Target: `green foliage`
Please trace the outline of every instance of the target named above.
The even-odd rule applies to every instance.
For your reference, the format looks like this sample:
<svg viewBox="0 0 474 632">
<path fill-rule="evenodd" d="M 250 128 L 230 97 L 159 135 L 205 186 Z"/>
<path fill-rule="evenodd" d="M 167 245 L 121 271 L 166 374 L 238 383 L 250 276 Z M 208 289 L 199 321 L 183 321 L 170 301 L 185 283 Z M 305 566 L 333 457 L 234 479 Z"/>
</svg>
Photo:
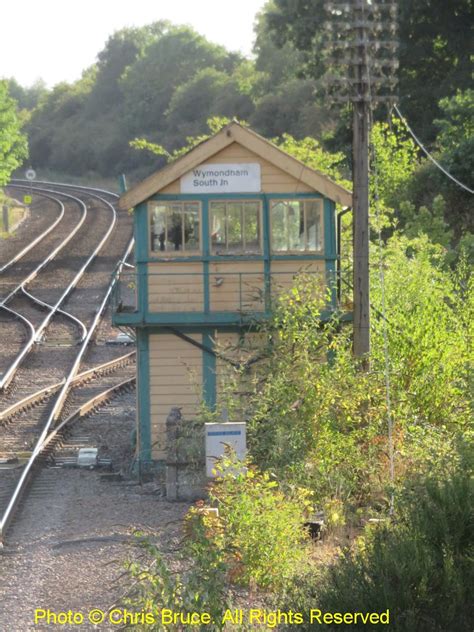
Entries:
<svg viewBox="0 0 474 632">
<path fill-rule="evenodd" d="M 150 142 L 142 138 L 136 138 L 129 143 L 132 148 L 140 150 L 145 150 L 155 155 L 164 156 L 168 162 L 174 161 L 183 155 L 187 153 L 196 146 L 207 139 L 212 135 L 216 133 L 231 121 L 228 118 L 215 116 L 207 120 L 208 133 L 197 136 L 190 136 L 186 138 L 186 145 L 171 152 L 167 151 L 164 147 L 156 143 Z M 245 126 L 245 122 L 239 122 Z"/>
<path fill-rule="evenodd" d="M 407 420 L 423 419 L 434 425 L 447 425 L 452 428 L 465 426 L 470 419 L 469 367 L 474 357 L 469 341 L 473 333 L 474 284 L 469 269 L 461 262 L 454 273 L 445 268 L 445 255 L 442 248 L 432 244 L 424 237 L 413 239 L 397 235 L 388 242 L 385 254 L 385 281 L 386 313 L 389 324 L 389 353 L 391 361 L 392 385 L 402 408 L 406 408 L 404 416 Z M 375 317 L 374 322 L 373 353 L 375 362 L 383 364 L 382 321 Z M 372 305 L 380 312 L 382 308 L 381 288 L 378 276 L 373 274 L 372 285 Z"/>
<path fill-rule="evenodd" d="M 381 122 L 374 123 L 371 133 L 371 141 L 373 145 L 376 159 L 377 181 L 377 193 L 385 206 L 395 208 L 401 195 L 419 164 L 418 150 L 408 133 L 403 123 L 398 118 L 392 118 L 391 123 Z M 372 188 L 371 193 L 373 198 L 375 192 L 374 187 L 376 178 L 372 178 Z"/>
<path fill-rule="evenodd" d="M 239 93 L 239 86 L 236 81 L 225 72 L 212 68 L 206 68 L 201 70 L 187 82 L 178 87 L 175 91 L 169 105 L 166 115 L 169 128 L 167 133 L 172 132 L 179 137 L 196 135 L 202 130 L 211 112 L 217 116 L 225 116 L 231 118 L 235 116 L 240 118 L 248 116 L 252 110 L 252 103 L 249 97 Z"/>
<path fill-rule="evenodd" d="M 185 519 L 186 536 L 179 550 L 178 556 L 181 572 L 172 571 L 169 563 L 162 551 L 148 538 L 139 533 L 138 545 L 147 553 L 147 562 L 131 562 L 126 566 L 134 582 L 124 605 L 150 613 L 159 621 L 162 607 L 181 613 L 204 612 L 211 614 L 213 622 L 205 628 L 213 631 L 224 629 L 223 614 L 230 606 L 230 586 L 234 584 L 275 590 L 286 585 L 296 572 L 304 567 L 307 537 L 303 525 L 310 504 L 307 490 L 295 488 L 285 495 L 269 474 L 261 472 L 247 461 L 241 463 L 230 451 L 216 466 L 217 477 L 209 492 L 210 501 L 218 507 L 218 515 L 198 501 L 188 512 Z M 138 629 L 163 630 L 160 623 Z M 171 630 L 183 629 L 178 625 L 165 627 Z"/>
<path fill-rule="evenodd" d="M 210 614 L 214 622 L 206 626 L 210 631 L 223 629 L 221 622 L 223 613 L 230 606 L 228 590 L 225 582 L 226 567 L 217 538 L 209 538 L 209 532 L 216 533 L 215 516 L 204 516 L 191 509 L 188 520 L 193 535 L 185 540 L 179 554 L 181 566 L 185 565 L 182 574 L 172 570 L 167 559 L 160 549 L 148 538 L 139 533 L 137 543 L 146 554 L 147 562 L 128 562 L 127 567 L 130 578 L 134 580 L 125 600 L 125 605 L 137 612 L 142 611 L 152 614 L 156 622 L 150 625 L 134 626 L 138 629 L 162 631 L 166 630 L 177 631 L 182 629 L 181 625 L 161 625 L 160 611 L 164 608 L 170 609 L 175 612 L 186 613 L 205 612 Z"/>
<path fill-rule="evenodd" d="M 387 411 L 381 287 L 379 277 L 374 273 L 371 286 L 373 334 L 371 372 L 362 372 L 352 355 L 350 329 L 341 329 L 336 320 L 323 326 L 318 316 L 324 304 L 324 297 L 318 296 L 314 281 L 303 275 L 290 292 L 283 294 L 274 306 L 274 318 L 263 330 L 272 341 L 270 357 L 256 367 L 256 394 L 248 409 L 250 450 L 259 465 L 274 471 L 281 479 L 310 487 L 322 508 L 339 498 L 348 513 L 360 506 L 379 511 L 385 509 L 389 487 Z M 385 314 L 387 321 L 392 416 L 395 426 L 394 432 L 396 484 L 400 484 L 406 475 L 428 470 L 441 471 L 454 459 L 457 436 L 467 432 L 472 414 L 472 341 L 474 316 L 474 286 L 466 261 L 460 262 L 454 272 L 446 268 L 443 249 L 430 243 L 425 236 L 410 240 L 396 235 L 389 240 L 384 256 L 385 280 Z M 372 261 L 380 256 L 374 249 Z"/>
<path fill-rule="evenodd" d="M 305 556 L 304 544 L 306 536 L 303 526 L 306 512 L 310 506 L 307 490 L 295 488 L 285 494 L 276 481 L 268 472 L 262 472 L 248 461 L 240 462 L 229 452 L 215 467 L 217 476 L 209 491 L 209 499 L 219 510 L 220 527 L 213 537 L 218 539 L 228 568 L 228 577 L 231 582 L 247 586 L 251 585 L 266 589 L 278 589 L 285 585 L 303 563 Z"/>
<path fill-rule="evenodd" d="M 280 142 L 276 138 L 273 142 L 278 145 L 280 149 L 292 155 L 306 165 L 323 173 L 342 185 L 351 188 L 350 182 L 341 175 L 341 171 L 345 166 L 345 158 L 342 152 L 331 153 L 323 149 L 321 145 L 316 139 L 309 137 L 298 140 L 293 137 L 286 133 L 282 135 Z"/>
<path fill-rule="evenodd" d="M 21 165 L 23 160 L 27 158 L 28 152 L 27 140 L 21 131 L 21 123 L 17 114 L 15 101 L 10 97 L 8 89 L 8 82 L 2 79 L 0 82 L 0 186 L 6 185 L 10 178 L 11 173 Z"/>
<path fill-rule="evenodd" d="M 222 47 L 212 44 L 188 27 L 170 27 L 157 40 L 147 47 L 146 54 L 136 60 L 129 68 L 121 80 L 121 85 L 125 99 L 129 129 L 134 133 L 138 131 L 154 132 L 163 131 L 164 116 L 170 105 L 175 90 L 192 79 L 199 71 L 210 68 L 220 71 L 232 71 L 238 60 Z"/>
<path fill-rule="evenodd" d="M 403 232 L 406 237 L 412 239 L 426 234 L 434 243 L 439 244 L 447 251 L 451 250 L 451 246 L 453 239 L 453 230 L 450 229 L 444 218 L 446 205 L 444 198 L 440 194 L 434 198 L 432 210 L 422 205 L 417 211 L 415 205 L 408 201 L 400 203 L 400 215 L 404 227 Z"/>
<path fill-rule="evenodd" d="M 398 22 L 399 26 L 398 35 L 400 41 L 399 56 L 400 60 L 399 91 L 402 96 L 401 107 L 421 137 L 428 143 L 435 137 L 433 121 L 439 114 L 438 101 L 453 94 L 457 90 L 471 87 L 471 42 L 472 9 L 471 0 L 457 0 L 447 3 L 443 0 L 421 0 L 415 4 L 409 0 L 400 0 Z M 326 69 L 322 52 L 324 48 L 324 24 L 327 18 L 323 0 L 307 0 L 301 3 L 290 0 L 274 0 L 268 7 L 265 13 L 268 28 L 276 43 L 282 47 L 291 44 L 304 55 L 306 75 L 319 79 Z"/>
<path fill-rule="evenodd" d="M 381 492 L 378 476 L 386 446 L 384 422 L 385 405 L 382 377 L 361 372 L 352 355 L 348 331 L 339 331 L 336 320 L 323 327 L 318 317 L 322 304 L 322 298 L 308 297 L 311 281 L 303 277 L 289 294 L 281 296 L 268 332 L 273 342 L 271 357 L 257 376 L 258 387 L 249 423 L 249 443 L 251 452 L 259 464 L 274 470 L 282 479 L 311 487 L 321 508 L 335 498 L 350 504 L 367 504 L 373 495 Z M 326 362 L 328 353 L 332 355 L 331 362 Z"/>
<path fill-rule="evenodd" d="M 395 520 L 378 528 L 369 529 L 354 551 L 348 551 L 325 573 L 316 577 L 308 577 L 296 587 L 288 598 L 293 608 L 303 611 L 316 606 L 324 612 L 390 612 L 389 629 L 395 632 L 467 632 L 472 629 L 473 610 L 470 589 L 472 583 L 473 527 L 472 514 L 474 486 L 470 470 L 455 473 L 441 481 L 427 479 L 419 482 L 411 489 L 406 489 L 400 500 Z M 351 626 L 352 630 L 378 630 L 381 625 L 364 624 L 360 622 Z M 340 625 L 327 625 L 328 630 L 339 629 Z M 306 624 L 302 629 L 314 629 Z"/>
<path fill-rule="evenodd" d="M 8 87 L 10 96 L 16 101 L 19 109 L 31 111 L 37 106 L 40 100 L 47 92 L 46 84 L 42 80 L 38 80 L 29 87 L 26 88 L 18 84 L 18 82 L 13 78 L 8 79 Z"/>
</svg>

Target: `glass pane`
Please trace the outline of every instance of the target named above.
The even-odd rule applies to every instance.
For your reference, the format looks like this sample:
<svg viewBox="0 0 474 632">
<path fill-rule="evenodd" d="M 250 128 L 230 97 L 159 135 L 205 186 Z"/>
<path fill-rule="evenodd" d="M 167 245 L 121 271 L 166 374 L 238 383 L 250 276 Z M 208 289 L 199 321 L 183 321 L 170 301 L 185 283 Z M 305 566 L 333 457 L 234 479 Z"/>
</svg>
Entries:
<svg viewBox="0 0 474 632">
<path fill-rule="evenodd" d="M 171 211 L 168 217 L 168 236 L 169 244 L 167 244 L 167 250 L 171 250 L 178 251 L 182 250 L 183 238 L 183 233 L 182 214 L 176 211 L 176 207 L 174 206 Z"/>
<path fill-rule="evenodd" d="M 153 251 L 165 251 L 166 235 L 166 206 L 162 205 L 154 208 L 152 215 L 151 238 L 151 247 Z"/>
<path fill-rule="evenodd" d="M 199 251 L 199 214 L 198 209 L 194 208 L 194 209 L 184 213 L 185 223 L 184 231 L 185 241 L 185 245 L 184 249 L 186 252 Z"/>
<path fill-rule="evenodd" d="M 276 251 L 288 251 L 286 227 L 286 205 L 282 202 L 277 202 L 272 205 L 271 215 L 272 245 L 272 249 Z"/>
<path fill-rule="evenodd" d="M 229 203 L 227 206 L 227 252 L 241 252 L 243 248 L 242 237 L 242 203 Z"/>
<path fill-rule="evenodd" d="M 244 207 L 244 240 L 245 242 L 244 247 L 246 252 L 259 252 L 260 248 L 259 212 L 260 205 L 257 203 L 247 203 Z"/>
<path fill-rule="evenodd" d="M 289 201 L 287 204 L 287 220 L 288 242 L 288 250 L 293 251 L 304 250 L 304 227 L 303 204 L 297 201 Z"/>
<path fill-rule="evenodd" d="M 225 234 L 225 204 L 221 203 L 211 203 L 210 230 L 212 251 L 219 253 L 225 250 L 226 245 Z"/>
<path fill-rule="evenodd" d="M 321 220 L 321 204 L 317 201 L 308 201 L 306 204 L 306 250 L 319 251 L 322 249 Z"/>
</svg>

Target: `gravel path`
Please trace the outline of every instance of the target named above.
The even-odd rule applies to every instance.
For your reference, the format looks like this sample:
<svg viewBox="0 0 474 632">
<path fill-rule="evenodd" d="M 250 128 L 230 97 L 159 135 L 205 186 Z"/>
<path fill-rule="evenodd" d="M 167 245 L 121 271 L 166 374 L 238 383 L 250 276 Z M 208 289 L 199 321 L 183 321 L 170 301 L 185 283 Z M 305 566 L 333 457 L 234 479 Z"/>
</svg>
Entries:
<svg viewBox="0 0 474 632">
<path fill-rule="evenodd" d="M 118 482 L 104 482 L 100 471 L 54 468 L 43 470 L 32 486 L 25 503 L 15 520 L 0 562 L 0 632 L 22 632 L 26 630 L 50 630 L 57 627 L 63 630 L 118 630 L 119 626 L 105 623 L 95 627 L 87 621 L 87 613 L 95 607 L 105 611 L 118 600 L 123 592 L 123 563 L 137 553 L 132 545 L 134 529 L 155 530 L 164 529 L 166 542 L 171 541 L 174 546 L 179 535 L 179 522 L 188 507 L 185 503 L 167 503 L 152 483 L 141 486 L 128 479 Z M 129 471 L 131 452 L 129 444 L 135 417 L 135 395 L 127 394 L 118 398 L 102 410 L 77 424 L 68 439 L 69 446 L 94 445 L 113 460 L 114 469 Z M 85 620 L 83 624 L 54 626 L 41 623 L 33 624 L 36 608 L 49 609 L 55 613 L 71 611 L 83 613 Z"/>
</svg>

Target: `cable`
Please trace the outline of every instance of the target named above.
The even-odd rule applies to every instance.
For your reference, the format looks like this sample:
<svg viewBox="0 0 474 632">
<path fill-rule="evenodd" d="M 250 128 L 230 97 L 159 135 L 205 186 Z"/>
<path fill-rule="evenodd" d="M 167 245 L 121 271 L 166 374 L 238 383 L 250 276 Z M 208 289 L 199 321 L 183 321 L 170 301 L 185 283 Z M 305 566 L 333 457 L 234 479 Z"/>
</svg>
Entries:
<svg viewBox="0 0 474 632">
<path fill-rule="evenodd" d="M 403 123 L 404 123 L 408 131 L 411 135 L 419 147 L 425 154 L 431 162 L 449 178 L 455 183 L 463 189 L 472 194 L 474 194 L 474 190 L 469 188 L 458 180 L 453 176 L 441 165 L 436 160 L 428 151 L 414 133 L 407 121 L 400 111 L 396 104 L 394 104 L 394 109 Z"/>
</svg>

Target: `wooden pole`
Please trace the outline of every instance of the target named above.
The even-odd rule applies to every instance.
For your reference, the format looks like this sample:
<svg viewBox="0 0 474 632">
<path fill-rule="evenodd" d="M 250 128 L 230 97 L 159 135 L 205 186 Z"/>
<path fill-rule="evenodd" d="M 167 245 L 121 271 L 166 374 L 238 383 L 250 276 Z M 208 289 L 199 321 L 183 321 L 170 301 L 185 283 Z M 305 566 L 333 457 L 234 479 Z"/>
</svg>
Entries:
<svg viewBox="0 0 474 632">
<path fill-rule="evenodd" d="M 353 103 L 353 196 L 354 218 L 353 250 L 354 262 L 353 270 L 354 320 L 353 351 L 355 356 L 364 359 L 363 367 L 369 369 L 370 339 L 370 308 L 369 285 L 369 223 L 368 219 L 369 203 L 369 181 L 368 170 L 369 140 L 369 118 L 370 96 L 364 74 L 368 74 L 368 69 L 364 63 L 354 67 L 355 76 L 357 81 L 358 97 Z M 361 41 L 365 41 L 365 29 L 360 29 L 359 34 Z M 365 49 L 361 46 L 358 51 L 359 58 L 365 56 Z"/>
</svg>

